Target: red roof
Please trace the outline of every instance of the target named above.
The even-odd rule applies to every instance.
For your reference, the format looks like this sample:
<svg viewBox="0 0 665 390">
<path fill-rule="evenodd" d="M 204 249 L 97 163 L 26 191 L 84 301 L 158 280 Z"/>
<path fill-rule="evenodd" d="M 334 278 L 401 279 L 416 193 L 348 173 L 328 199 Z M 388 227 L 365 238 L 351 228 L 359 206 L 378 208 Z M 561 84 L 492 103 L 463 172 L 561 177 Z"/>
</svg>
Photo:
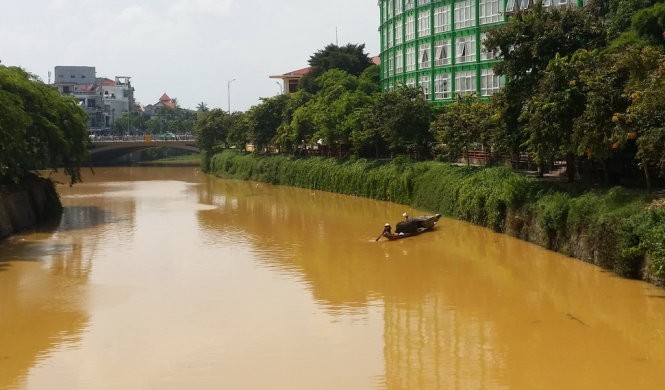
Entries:
<svg viewBox="0 0 665 390">
<path fill-rule="evenodd" d="M 310 67 L 292 71 L 284 74 L 284 76 L 293 76 L 304 75 L 310 72 L 312 68 Z"/>
<path fill-rule="evenodd" d="M 176 106 L 173 102 L 171 98 L 165 93 L 160 97 L 158 104 L 160 104 L 168 108 L 175 108 Z"/>
<path fill-rule="evenodd" d="M 102 78 L 100 79 L 99 80 L 99 84 L 101 84 L 103 86 L 114 86 L 116 85 L 115 81 L 107 78 Z"/>
</svg>

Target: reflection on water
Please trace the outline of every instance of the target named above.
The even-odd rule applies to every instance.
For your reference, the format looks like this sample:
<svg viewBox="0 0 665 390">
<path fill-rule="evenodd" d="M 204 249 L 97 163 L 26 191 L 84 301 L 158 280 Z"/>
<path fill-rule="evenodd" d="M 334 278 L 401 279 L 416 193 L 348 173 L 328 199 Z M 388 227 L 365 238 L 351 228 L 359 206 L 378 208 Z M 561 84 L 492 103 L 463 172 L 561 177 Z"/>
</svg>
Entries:
<svg viewBox="0 0 665 390">
<path fill-rule="evenodd" d="M 438 228 L 415 238 L 392 242 L 374 241 L 386 221 L 394 223 L 405 210 L 403 206 L 320 192 L 213 178 L 189 169 L 110 169 L 98 171 L 81 185 L 61 189 L 65 212 L 57 230 L 14 237 L 0 244 L 0 388 L 78 388 L 417 389 L 529 389 L 660 388 L 665 378 L 665 292 L 645 284 L 621 279 L 593 267 L 504 236 L 457 221 L 442 220 Z"/>
</svg>

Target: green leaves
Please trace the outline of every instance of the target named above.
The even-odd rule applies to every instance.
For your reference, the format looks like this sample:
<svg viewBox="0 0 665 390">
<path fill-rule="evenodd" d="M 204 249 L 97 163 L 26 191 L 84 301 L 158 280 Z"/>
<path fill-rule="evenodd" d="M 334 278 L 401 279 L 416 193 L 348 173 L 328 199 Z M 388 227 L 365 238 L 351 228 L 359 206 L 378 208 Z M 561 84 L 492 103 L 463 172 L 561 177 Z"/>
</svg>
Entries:
<svg viewBox="0 0 665 390">
<path fill-rule="evenodd" d="M 441 113 L 433 124 L 431 130 L 438 145 L 438 152 L 453 160 L 480 146 L 487 146 L 496 124 L 495 108 L 473 96 L 461 96 L 453 103 L 442 108 Z"/>
<path fill-rule="evenodd" d="M 61 96 L 56 89 L 46 85 L 20 68 L 0 66 L 0 142 L 0 176 L 8 177 L 17 183 L 29 170 L 46 168 L 55 169 L 63 167 L 72 184 L 80 180 L 79 168 L 87 160 L 87 116 L 75 100 Z"/>
</svg>

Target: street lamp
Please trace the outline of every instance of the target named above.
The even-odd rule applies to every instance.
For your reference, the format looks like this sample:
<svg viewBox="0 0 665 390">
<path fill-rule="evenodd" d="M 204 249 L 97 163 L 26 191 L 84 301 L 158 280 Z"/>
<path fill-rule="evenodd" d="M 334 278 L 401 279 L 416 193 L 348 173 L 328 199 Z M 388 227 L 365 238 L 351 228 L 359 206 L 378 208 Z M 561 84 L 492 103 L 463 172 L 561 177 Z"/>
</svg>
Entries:
<svg viewBox="0 0 665 390">
<path fill-rule="evenodd" d="M 227 82 L 227 90 L 228 108 L 228 112 L 230 115 L 231 111 L 231 107 L 230 88 L 230 84 L 237 79 L 232 79 L 228 81 Z"/>
<path fill-rule="evenodd" d="M 277 81 L 276 80 L 276 84 L 279 86 L 280 90 L 280 94 L 283 94 L 283 88 L 282 83 L 281 83 Z"/>
</svg>

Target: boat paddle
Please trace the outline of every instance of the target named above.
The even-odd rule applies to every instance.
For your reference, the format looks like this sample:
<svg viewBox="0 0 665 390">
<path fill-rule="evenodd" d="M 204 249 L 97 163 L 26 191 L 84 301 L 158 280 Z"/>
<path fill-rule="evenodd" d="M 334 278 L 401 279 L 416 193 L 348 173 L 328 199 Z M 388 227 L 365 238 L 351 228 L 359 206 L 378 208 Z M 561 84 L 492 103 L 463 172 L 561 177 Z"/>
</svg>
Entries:
<svg viewBox="0 0 665 390">
<path fill-rule="evenodd" d="M 377 241 L 383 236 L 384 232 L 383 232 L 375 239 L 375 243 Z"/>
</svg>

